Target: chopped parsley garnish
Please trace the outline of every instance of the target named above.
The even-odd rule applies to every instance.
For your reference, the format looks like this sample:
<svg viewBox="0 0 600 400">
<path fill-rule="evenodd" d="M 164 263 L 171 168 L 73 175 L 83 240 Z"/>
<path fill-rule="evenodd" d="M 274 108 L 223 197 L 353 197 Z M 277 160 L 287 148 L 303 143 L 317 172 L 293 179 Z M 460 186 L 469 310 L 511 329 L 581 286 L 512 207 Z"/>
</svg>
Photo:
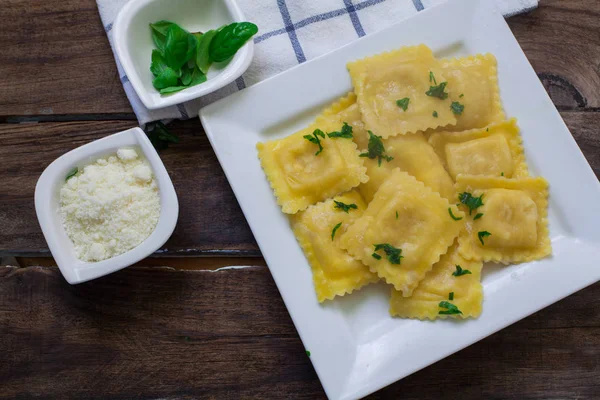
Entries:
<svg viewBox="0 0 600 400">
<path fill-rule="evenodd" d="M 373 257 L 379 260 L 381 257 L 376 252 L 382 249 L 385 253 L 389 262 L 396 265 L 400 264 L 402 256 L 401 257 L 402 250 L 391 245 L 386 243 L 387 244 L 374 244 L 374 250 Z M 379 256 L 379 258 L 374 256 Z"/>
<path fill-rule="evenodd" d="M 360 157 L 367 157 L 370 159 L 378 159 L 378 164 L 380 167 L 383 159 L 389 162 L 394 159 L 393 157 L 385 155 L 385 149 L 383 144 L 382 137 L 374 134 L 370 131 L 368 131 L 369 134 L 368 151 L 369 152 L 360 154 Z"/>
<path fill-rule="evenodd" d="M 325 138 L 325 134 L 319 129 L 315 129 L 312 134 L 313 135 L 304 135 L 303 137 L 310 142 L 318 145 L 319 149 L 315 154 L 317 157 L 323 150 L 323 146 L 321 145 L 321 141 L 319 137 L 324 138 Z"/>
<path fill-rule="evenodd" d="M 343 138 L 352 139 L 353 137 L 353 128 L 345 122 L 344 121 L 341 131 L 337 131 L 329 133 L 326 135 L 330 138 Z"/>
<path fill-rule="evenodd" d="M 339 228 L 341 227 L 342 223 L 343 222 L 341 222 L 336 225 L 335 226 L 332 231 L 331 235 L 331 239 L 333 242 L 336 233 Z"/>
<path fill-rule="evenodd" d="M 457 217 L 453 215 L 451 207 L 449 207 L 448 210 L 449 214 L 453 220 L 458 221 L 463 219 L 463 217 Z"/>
<path fill-rule="evenodd" d="M 407 97 L 396 101 L 396 103 L 398 107 L 403 109 L 403 111 L 407 111 L 409 105 L 410 99 Z"/>
<path fill-rule="evenodd" d="M 396 220 L 398 220 L 399 216 L 398 212 L 397 210 L 395 214 L 396 216 Z"/>
<path fill-rule="evenodd" d="M 439 311 L 440 316 L 441 315 L 451 315 L 462 314 L 462 312 L 453 304 L 447 301 L 442 301 L 438 304 L 440 308 L 444 308 L 447 310 Z"/>
<path fill-rule="evenodd" d="M 471 215 L 471 212 L 479 207 L 483 206 L 484 204 L 482 201 L 483 193 L 482 195 L 478 197 L 474 197 L 471 193 L 467 192 L 462 192 L 464 193 L 460 193 L 458 197 L 460 202 L 465 205 L 469 208 L 469 215 Z"/>
<path fill-rule="evenodd" d="M 437 85 L 437 81 L 436 80 L 433 72 L 431 71 L 430 70 L 429 76 L 429 80 L 430 84 L 432 82 L 435 84 L 433 85 Z"/>
<path fill-rule="evenodd" d="M 438 114 L 437 111 L 433 111 L 433 114 L 432 114 L 434 118 L 438 118 Z"/>
<path fill-rule="evenodd" d="M 450 107 L 452 111 L 455 115 L 460 115 L 463 113 L 465 106 L 458 102 L 452 102 L 451 107 Z"/>
<path fill-rule="evenodd" d="M 454 292 L 450 292 L 448 297 L 450 301 L 451 300 L 454 300 Z"/>
<path fill-rule="evenodd" d="M 430 88 L 425 94 L 428 96 L 432 97 L 436 97 L 442 100 L 444 100 L 448 98 L 448 93 L 444 91 L 447 85 L 447 82 L 443 82 L 438 85 L 434 86 L 430 86 Z"/>
<path fill-rule="evenodd" d="M 356 204 L 345 204 L 345 203 L 334 200 L 335 205 L 334 206 L 335 209 L 339 209 L 345 212 L 345 213 L 349 213 L 349 210 L 352 209 L 356 209 L 358 208 Z"/>
<path fill-rule="evenodd" d="M 307 356 L 310 357 L 311 356 L 311 352 L 309 350 L 305 350 Z"/>
<path fill-rule="evenodd" d="M 464 94 L 462 94 L 458 97 L 461 98 L 465 97 L 464 96 Z"/>
<path fill-rule="evenodd" d="M 484 215 L 483 213 L 479 213 L 472 219 L 476 220 L 480 218 Z"/>
<path fill-rule="evenodd" d="M 504 172 L 501 172 L 501 176 L 503 177 L 504 176 Z"/>
<path fill-rule="evenodd" d="M 375 253 L 374 254 L 373 252 L 372 257 L 378 260 L 381 260 L 382 258 L 379 254 Z"/>
<path fill-rule="evenodd" d="M 71 178 L 75 176 L 78 172 L 78 167 L 74 167 L 68 172 L 65 178 L 65 182 L 69 180 Z"/>
<path fill-rule="evenodd" d="M 478 237 L 483 246 L 484 245 L 485 245 L 483 238 L 491 236 L 491 233 L 487 231 L 481 231 L 479 232 L 478 233 Z"/>
<path fill-rule="evenodd" d="M 463 275 L 472 274 L 470 270 L 464 269 L 459 265 L 456 265 L 456 271 L 452 273 L 452 275 L 458 277 Z"/>
</svg>

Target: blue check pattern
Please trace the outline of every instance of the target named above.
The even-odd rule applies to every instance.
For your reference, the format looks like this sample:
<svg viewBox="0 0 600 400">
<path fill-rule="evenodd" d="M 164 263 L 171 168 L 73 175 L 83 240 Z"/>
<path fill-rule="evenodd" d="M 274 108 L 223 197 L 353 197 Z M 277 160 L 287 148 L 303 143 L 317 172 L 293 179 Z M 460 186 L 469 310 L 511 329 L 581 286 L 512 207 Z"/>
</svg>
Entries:
<svg viewBox="0 0 600 400">
<path fill-rule="evenodd" d="M 230 85 L 216 92 L 199 99 L 175 106 L 153 111 L 147 110 L 140 101 L 117 59 L 117 65 L 123 86 L 141 126 L 156 120 L 185 119 L 196 116 L 199 109 L 207 104 L 281 72 L 289 68 L 332 50 L 374 31 L 381 29 L 445 0 L 313 0 L 236 0 L 248 20 L 254 22 L 259 26 L 259 34 L 254 38 L 255 48 L 255 57 L 247 72 Z M 121 7 L 130 0 L 97 0 L 99 10 L 106 32 L 111 43 L 113 22 Z M 525 7 L 519 5 L 523 2 L 531 2 L 536 0 L 501 0 L 515 3 L 514 7 L 516 12 L 523 11 Z"/>
</svg>

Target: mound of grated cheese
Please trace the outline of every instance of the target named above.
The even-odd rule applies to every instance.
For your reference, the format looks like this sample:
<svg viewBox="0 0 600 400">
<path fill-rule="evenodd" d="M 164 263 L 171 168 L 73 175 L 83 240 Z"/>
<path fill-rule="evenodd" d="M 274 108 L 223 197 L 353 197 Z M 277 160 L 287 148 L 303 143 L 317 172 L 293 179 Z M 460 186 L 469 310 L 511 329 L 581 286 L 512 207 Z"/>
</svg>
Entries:
<svg viewBox="0 0 600 400">
<path fill-rule="evenodd" d="M 89 262 L 105 260 L 123 253 L 137 246 L 149 236 L 155 228 L 160 214 L 160 201 L 158 188 L 151 169 L 147 161 L 139 156 L 135 150 L 130 148 L 122 148 L 117 151 L 116 155 L 98 159 L 93 163 L 84 167 L 83 171 L 68 180 L 60 190 L 60 213 L 67 234 L 74 244 L 76 255 L 80 260 Z"/>
</svg>

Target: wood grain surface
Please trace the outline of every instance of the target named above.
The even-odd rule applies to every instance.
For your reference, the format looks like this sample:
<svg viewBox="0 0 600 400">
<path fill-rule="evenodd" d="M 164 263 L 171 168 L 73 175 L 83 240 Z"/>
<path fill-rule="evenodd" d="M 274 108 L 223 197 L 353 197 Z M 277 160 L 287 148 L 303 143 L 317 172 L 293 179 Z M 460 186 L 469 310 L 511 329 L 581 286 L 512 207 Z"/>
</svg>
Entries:
<svg viewBox="0 0 600 400">
<path fill-rule="evenodd" d="M 168 268 L 130 268 L 86 284 L 70 287 L 55 268 L 36 267 L 20 268 L 0 267 L 0 353 L 4 359 L 0 366 L 1 398 L 90 398 L 105 399 L 158 398 L 280 399 L 287 398 L 324 399 L 323 391 L 267 268 L 259 267 L 214 271 L 185 271 Z M 595 399 L 600 398 L 600 299 L 598 283 L 373 395 L 372 399 Z"/>
<path fill-rule="evenodd" d="M 320 384 L 267 268 L 261 258 L 177 258 L 153 258 L 107 277 L 77 286 L 67 285 L 50 258 L 20 258 L 21 267 L 0 267 L 0 399 L 27 398 L 120 399 L 144 398 L 189 399 L 325 398 Z M 125 96 L 94 0 L 1 0 L 0 11 L 0 135 L 0 255 L 49 256 L 35 216 L 33 195 L 38 174 L 56 157 L 72 148 L 137 124 Z M 373 399 L 600 399 L 600 284 L 596 284 L 372 395 Z M 594 170 L 600 178 L 600 0 L 541 0 L 537 11 L 509 19 L 510 26 Z M 175 233 L 158 256 L 206 255 L 227 256 L 260 256 L 256 244 L 197 119 L 172 123 L 171 128 L 183 141 L 160 154 L 175 184 L 180 202 L 180 218 Z M 218 269 L 234 264 L 257 265 L 242 269 Z M 575 271 L 566 267 L 565 279 Z"/>
</svg>

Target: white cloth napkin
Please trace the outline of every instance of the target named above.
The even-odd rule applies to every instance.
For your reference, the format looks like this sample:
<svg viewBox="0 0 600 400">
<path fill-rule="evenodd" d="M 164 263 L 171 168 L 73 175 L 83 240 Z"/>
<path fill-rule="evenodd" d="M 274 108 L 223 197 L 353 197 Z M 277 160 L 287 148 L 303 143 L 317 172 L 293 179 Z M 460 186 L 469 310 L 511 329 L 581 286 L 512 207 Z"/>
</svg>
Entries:
<svg viewBox="0 0 600 400">
<path fill-rule="evenodd" d="M 179 105 L 151 111 L 144 107 L 124 72 L 118 59 L 116 61 L 121 80 L 128 98 L 141 126 L 155 120 L 184 119 L 196 117 L 200 108 L 216 100 L 288 69 L 298 64 L 338 48 L 360 37 L 384 28 L 408 17 L 424 9 L 447 0 L 320 0 L 316 1 L 298 0 L 237 0 L 247 20 L 256 23 L 260 31 L 255 37 L 255 55 L 252 63 L 244 75 L 231 84 L 202 98 Z M 128 0 L 97 0 L 99 12 L 112 47 L 112 25 L 119 11 Z M 505 16 L 510 16 L 536 8 L 538 0 L 495 0 Z"/>
</svg>

